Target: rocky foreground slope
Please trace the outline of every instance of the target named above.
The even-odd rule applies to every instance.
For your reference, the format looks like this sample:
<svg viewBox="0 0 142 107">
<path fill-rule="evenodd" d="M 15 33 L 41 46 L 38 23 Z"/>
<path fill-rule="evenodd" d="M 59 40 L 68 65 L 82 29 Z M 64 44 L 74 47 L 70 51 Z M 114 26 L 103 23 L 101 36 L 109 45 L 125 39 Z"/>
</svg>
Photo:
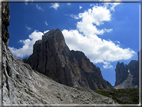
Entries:
<svg viewBox="0 0 142 107">
<path fill-rule="evenodd" d="M 31 65 L 32 68 L 37 71 L 49 77 L 58 82 L 66 85 L 75 87 L 78 86 L 88 88 L 95 90 L 97 89 L 112 88 L 111 84 L 107 81 L 103 79 L 101 72 L 99 67 L 97 67 L 87 58 L 83 52 L 70 50 L 66 44 L 64 38 L 64 37 L 60 29 L 55 29 L 57 30 L 51 30 L 43 35 L 41 40 L 36 41 L 36 42 L 33 47 L 33 53 L 28 59 L 24 59 L 23 61 Z"/>
<path fill-rule="evenodd" d="M 111 98 L 105 97 L 96 93 L 91 90 L 87 89 L 75 88 L 67 86 L 64 85 L 56 82 L 44 75 L 36 71 L 32 70 L 32 69 L 29 65 L 24 63 L 18 59 L 14 57 L 12 53 L 9 50 L 3 42 L 2 47 L 3 47 L 2 54 L 3 61 L 2 68 L 3 75 L 2 81 L 3 103 L 4 105 L 9 104 L 35 104 L 115 104 L 115 103 Z"/>
<path fill-rule="evenodd" d="M 46 105 L 55 104 L 116 104 L 111 98 L 105 97 L 101 95 L 96 93 L 93 91 L 89 89 L 80 88 L 76 87 L 76 88 L 71 87 L 58 83 L 44 75 L 34 70 L 30 67 L 30 65 L 24 63 L 19 59 L 14 57 L 13 55 L 8 48 L 7 44 L 8 44 L 9 37 L 7 28 L 9 21 L 9 16 L 10 18 L 9 11 L 9 7 L 8 3 L 4 2 L 2 4 L 4 10 L 2 12 L 3 16 L 3 19 L 7 19 L 6 23 L 2 23 L 5 28 L 3 28 L 2 37 L 2 42 L 1 40 L 2 46 L 0 50 L 2 51 L 2 72 L 0 73 L 2 77 L 2 81 L 0 85 L 1 92 L 2 96 L 2 103 L 0 106 L 7 106 L 5 105 L 14 106 L 19 106 L 22 104 L 27 104 L 27 106 L 36 104 L 39 105 L 48 104 Z"/>
</svg>

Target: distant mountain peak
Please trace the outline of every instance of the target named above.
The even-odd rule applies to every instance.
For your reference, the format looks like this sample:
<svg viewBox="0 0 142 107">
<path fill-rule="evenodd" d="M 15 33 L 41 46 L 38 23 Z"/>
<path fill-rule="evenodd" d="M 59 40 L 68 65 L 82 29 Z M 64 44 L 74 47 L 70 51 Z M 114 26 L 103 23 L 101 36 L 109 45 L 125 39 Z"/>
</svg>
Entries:
<svg viewBox="0 0 142 107">
<path fill-rule="evenodd" d="M 115 88 L 133 88 L 137 86 L 139 86 L 139 61 L 135 60 L 131 60 L 129 64 L 127 65 L 122 62 L 122 63 L 117 62 L 119 63 L 117 63 L 115 71 L 116 71 L 116 77 Z"/>
</svg>

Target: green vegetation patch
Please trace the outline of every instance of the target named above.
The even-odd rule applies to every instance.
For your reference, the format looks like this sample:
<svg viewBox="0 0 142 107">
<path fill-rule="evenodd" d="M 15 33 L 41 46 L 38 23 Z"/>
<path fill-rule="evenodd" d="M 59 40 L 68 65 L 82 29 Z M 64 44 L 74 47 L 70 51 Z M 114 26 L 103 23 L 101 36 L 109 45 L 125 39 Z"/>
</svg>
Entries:
<svg viewBox="0 0 142 107">
<path fill-rule="evenodd" d="M 104 96 L 112 98 L 113 100 L 120 104 L 139 104 L 139 88 L 129 88 L 125 89 L 105 89 L 95 90 L 95 92 Z"/>
</svg>

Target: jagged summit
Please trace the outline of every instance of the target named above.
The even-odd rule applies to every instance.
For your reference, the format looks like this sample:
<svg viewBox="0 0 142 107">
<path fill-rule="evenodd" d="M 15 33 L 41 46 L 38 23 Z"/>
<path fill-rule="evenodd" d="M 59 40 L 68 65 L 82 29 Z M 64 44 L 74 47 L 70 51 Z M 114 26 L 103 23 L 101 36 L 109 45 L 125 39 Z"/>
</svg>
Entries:
<svg viewBox="0 0 142 107">
<path fill-rule="evenodd" d="M 128 76 L 128 67 L 126 64 L 125 66 L 123 62 L 121 63 L 118 62 L 116 66 L 116 70 L 115 68 L 116 74 L 116 79 L 115 86 L 116 86 L 124 81 Z"/>
<path fill-rule="evenodd" d="M 55 29 L 53 29 L 47 32 L 42 36 L 42 40 L 45 40 L 54 36 L 57 36 L 53 34 L 56 33 L 61 33 L 61 31 L 58 27 L 55 31 Z M 62 36 L 64 35 L 60 35 L 58 36 Z"/>
<path fill-rule="evenodd" d="M 47 32 L 42 36 L 42 40 L 37 40 L 33 47 L 33 54 L 31 55 L 30 56 L 27 61 L 24 61 L 29 64 L 30 64 L 33 69 L 38 71 L 58 82 L 69 86 L 75 86 L 89 88 L 94 89 L 92 90 L 107 88 L 112 88 L 111 84 L 103 79 L 100 69 L 93 64 L 85 55 L 83 52 L 70 50 L 66 44 L 65 41 L 64 37 L 60 29 L 58 28 L 55 30 L 51 30 Z"/>
<path fill-rule="evenodd" d="M 129 64 L 128 65 L 124 65 L 123 61 L 122 63 L 120 63 L 118 62 L 116 66 L 116 70 L 115 68 L 116 74 L 116 80 L 114 89 L 115 88 L 130 88 L 139 87 L 139 61 L 135 60 L 131 60 Z"/>
</svg>

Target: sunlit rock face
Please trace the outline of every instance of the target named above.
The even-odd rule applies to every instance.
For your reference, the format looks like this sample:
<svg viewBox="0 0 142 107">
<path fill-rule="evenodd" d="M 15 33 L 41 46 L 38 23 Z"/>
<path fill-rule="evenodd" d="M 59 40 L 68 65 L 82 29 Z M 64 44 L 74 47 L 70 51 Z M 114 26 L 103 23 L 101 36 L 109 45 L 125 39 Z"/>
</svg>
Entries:
<svg viewBox="0 0 142 107">
<path fill-rule="evenodd" d="M 43 35 L 41 40 L 36 41 L 33 47 L 33 54 L 26 60 L 24 61 L 29 64 L 30 64 L 33 69 L 38 71 L 43 74 L 60 83 L 70 86 L 74 86 L 74 87 L 78 86 L 81 87 L 90 88 L 94 90 L 98 89 L 111 88 L 112 88 L 111 84 L 105 80 L 103 78 L 101 73 L 100 68 L 96 67 L 85 55 L 83 52 L 70 50 L 66 44 L 64 38 L 64 37 L 60 29 L 55 29 L 57 30 L 51 30 Z"/>
</svg>

